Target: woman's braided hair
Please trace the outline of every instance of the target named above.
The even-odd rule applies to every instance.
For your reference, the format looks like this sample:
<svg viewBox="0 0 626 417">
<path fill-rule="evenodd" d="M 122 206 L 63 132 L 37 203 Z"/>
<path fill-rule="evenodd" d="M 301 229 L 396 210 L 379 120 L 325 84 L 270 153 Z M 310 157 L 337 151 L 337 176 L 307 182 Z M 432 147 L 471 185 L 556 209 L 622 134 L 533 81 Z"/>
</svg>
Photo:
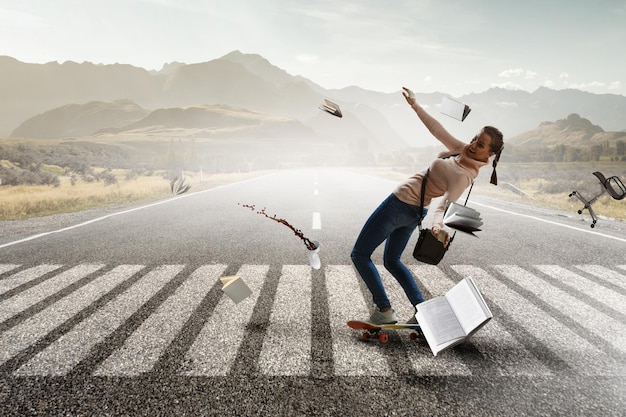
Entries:
<svg viewBox="0 0 626 417">
<path fill-rule="evenodd" d="M 490 136 L 491 140 L 490 151 L 495 153 L 495 157 L 493 160 L 492 165 L 493 169 L 490 182 L 492 184 L 497 185 L 497 175 L 496 168 L 498 163 L 504 146 L 503 141 L 503 136 L 502 132 L 498 129 L 492 126 L 485 126 L 482 130 Z"/>
</svg>

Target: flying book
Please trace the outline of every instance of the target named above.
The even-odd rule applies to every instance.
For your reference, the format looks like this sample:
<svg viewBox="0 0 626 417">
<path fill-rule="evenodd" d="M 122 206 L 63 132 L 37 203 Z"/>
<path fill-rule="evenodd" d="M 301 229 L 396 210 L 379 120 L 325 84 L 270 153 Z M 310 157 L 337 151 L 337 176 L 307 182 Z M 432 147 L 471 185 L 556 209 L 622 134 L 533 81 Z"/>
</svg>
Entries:
<svg viewBox="0 0 626 417">
<path fill-rule="evenodd" d="M 237 304 L 252 294 L 251 290 L 240 277 L 236 276 L 229 276 L 220 278 L 223 286 L 222 291 Z"/>
<path fill-rule="evenodd" d="M 471 277 L 465 277 L 443 296 L 437 297 L 418 304 L 416 318 L 434 356 L 443 351 L 466 340 L 488 322 L 493 316 L 475 283 Z"/>
<path fill-rule="evenodd" d="M 460 121 L 464 121 L 471 111 L 471 109 L 469 106 L 454 99 L 444 96 L 442 100 L 441 107 L 441 111 L 442 113 Z"/>
<path fill-rule="evenodd" d="M 342 113 L 338 105 L 326 99 L 323 100 L 325 101 L 321 104 L 319 108 L 337 117 L 342 118 Z"/>
<path fill-rule="evenodd" d="M 478 211 L 469 207 L 452 202 L 448 206 L 443 221 L 444 225 L 456 230 L 471 234 L 475 236 L 473 232 L 480 231 L 480 228 L 483 224 L 482 220 Z"/>
</svg>

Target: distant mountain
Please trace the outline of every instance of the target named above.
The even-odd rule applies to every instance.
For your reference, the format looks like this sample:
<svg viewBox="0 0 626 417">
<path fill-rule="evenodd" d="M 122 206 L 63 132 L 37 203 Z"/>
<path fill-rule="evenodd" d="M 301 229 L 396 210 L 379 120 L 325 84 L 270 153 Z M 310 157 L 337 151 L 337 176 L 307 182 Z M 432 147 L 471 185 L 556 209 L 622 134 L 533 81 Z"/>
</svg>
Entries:
<svg viewBox="0 0 626 417">
<path fill-rule="evenodd" d="M 401 86 L 406 84 L 417 93 L 418 101 L 437 117 L 452 134 L 468 139 L 483 126 L 490 124 L 498 127 L 505 133 L 505 141 L 535 128 L 544 121 L 560 120 L 575 112 L 608 131 L 626 130 L 626 97 L 606 94 L 600 95 L 574 90 L 555 90 L 541 88 L 532 93 L 496 88 L 458 98 L 471 106 L 473 112 L 463 123 L 439 114 L 439 105 L 445 93 L 419 94 L 419 85 L 410 85 L 412 80 L 399 80 L 397 93 L 379 93 L 354 86 L 341 89 L 326 89 L 303 77 L 289 74 L 258 55 L 234 51 L 222 57 L 202 63 L 186 64 L 176 62 L 164 65 L 161 71 L 149 71 L 126 64 L 100 65 L 73 62 L 38 64 L 23 63 L 10 57 L 0 56 L 0 137 L 11 135 L 44 137 L 75 136 L 105 129 L 118 129 L 129 124 L 112 116 L 108 119 L 102 113 L 87 117 L 89 103 L 108 103 L 112 110 L 120 100 L 133 103 L 147 115 L 158 110 L 223 105 L 245 112 L 255 112 L 295 121 L 308 128 L 319 138 L 380 151 L 400 149 L 410 146 L 429 146 L 436 143 L 407 105 L 400 93 Z M 324 97 L 340 104 L 344 115 L 343 119 L 334 119 L 317 108 Z M 46 118 L 59 116 L 65 112 L 67 119 L 55 122 Z M 77 119 L 76 111 L 86 113 Z"/>
<path fill-rule="evenodd" d="M 583 148 L 595 145 L 602 145 L 607 143 L 613 147 L 618 140 L 626 141 L 626 132 L 606 132 L 599 126 L 593 124 L 587 119 L 581 117 L 577 114 L 571 114 L 565 119 L 558 120 L 554 122 L 543 122 L 537 128 L 524 133 L 509 139 L 508 143 L 516 146 L 532 148 L 547 147 L 562 145 L 574 146 Z"/>
<path fill-rule="evenodd" d="M 101 129 L 96 134 L 115 133 L 136 134 L 157 136 L 229 138 L 230 137 L 258 139 L 270 138 L 274 139 L 289 138 L 295 142 L 303 140 L 317 139 L 318 137 L 312 130 L 297 120 L 283 117 L 220 105 L 200 105 L 193 106 L 158 109 L 153 111 L 141 118 L 118 128 Z"/>
<path fill-rule="evenodd" d="M 111 103 L 93 101 L 82 105 L 70 104 L 56 108 L 28 119 L 19 126 L 11 133 L 11 137 L 24 137 L 42 139 L 90 136 L 102 129 L 112 129 L 119 128 L 136 121 L 146 116 L 148 111 L 140 107 L 135 103 L 129 100 L 118 100 Z"/>
</svg>

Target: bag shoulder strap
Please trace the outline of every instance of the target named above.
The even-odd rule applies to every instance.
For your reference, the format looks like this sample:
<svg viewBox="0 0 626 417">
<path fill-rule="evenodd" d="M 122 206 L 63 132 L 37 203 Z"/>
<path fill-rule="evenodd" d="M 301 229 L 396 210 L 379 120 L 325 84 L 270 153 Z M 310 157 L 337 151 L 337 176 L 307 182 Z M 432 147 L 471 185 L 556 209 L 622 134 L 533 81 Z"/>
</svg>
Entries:
<svg viewBox="0 0 626 417">
<path fill-rule="evenodd" d="M 420 218 L 418 224 L 419 231 L 421 230 L 423 209 L 424 207 L 424 198 L 427 179 L 429 174 L 430 168 L 428 168 L 422 180 L 420 195 Z M 472 182 L 464 203 L 464 206 L 466 206 L 474 184 L 474 180 Z"/>
<path fill-rule="evenodd" d="M 424 197 L 425 193 L 426 183 L 429 173 L 429 167 L 423 177 L 421 186 L 420 199 L 420 217 L 418 223 L 418 227 L 420 231 L 422 229 L 421 225 L 422 225 L 423 212 L 424 204 Z"/>
</svg>

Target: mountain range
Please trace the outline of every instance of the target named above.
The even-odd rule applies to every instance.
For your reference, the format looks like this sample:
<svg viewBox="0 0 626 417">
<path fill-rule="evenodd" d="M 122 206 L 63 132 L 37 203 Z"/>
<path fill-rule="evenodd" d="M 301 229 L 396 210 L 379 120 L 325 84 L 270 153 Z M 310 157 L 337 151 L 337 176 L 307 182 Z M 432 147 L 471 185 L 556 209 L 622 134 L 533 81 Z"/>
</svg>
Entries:
<svg viewBox="0 0 626 417">
<path fill-rule="evenodd" d="M 24 63 L 8 56 L 0 56 L 0 137 L 24 137 L 38 139 L 121 135 L 150 135 L 162 137 L 227 138 L 295 138 L 306 141 L 331 141 L 375 151 L 397 150 L 412 146 L 430 146 L 436 143 L 407 105 L 400 92 L 403 85 L 416 91 L 417 100 L 453 134 L 461 138 L 470 138 L 484 125 L 497 125 L 513 143 L 528 146 L 545 146 L 561 142 L 571 135 L 581 147 L 599 140 L 623 140 L 626 133 L 626 96 L 593 94 L 577 90 L 554 90 L 542 87 L 533 92 L 497 88 L 456 98 L 473 109 L 464 123 L 441 114 L 438 107 L 446 93 L 419 93 L 419 83 L 398 79 L 398 92 L 388 93 L 371 91 L 355 86 L 338 89 L 326 89 L 306 78 L 288 73 L 258 55 L 234 51 L 220 58 L 197 64 L 172 63 L 164 65 L 160 71 L 151 71 L 125 64 L 102 65 L 72 62 L 37 64 Z M 339 104 L 344 116 L 340 119 L 323 112 L 318 107 L 325 97 Z M 568 135 L 563 123 L 595 131 L 592 135 L 579 133 Z"/>
</svg>

